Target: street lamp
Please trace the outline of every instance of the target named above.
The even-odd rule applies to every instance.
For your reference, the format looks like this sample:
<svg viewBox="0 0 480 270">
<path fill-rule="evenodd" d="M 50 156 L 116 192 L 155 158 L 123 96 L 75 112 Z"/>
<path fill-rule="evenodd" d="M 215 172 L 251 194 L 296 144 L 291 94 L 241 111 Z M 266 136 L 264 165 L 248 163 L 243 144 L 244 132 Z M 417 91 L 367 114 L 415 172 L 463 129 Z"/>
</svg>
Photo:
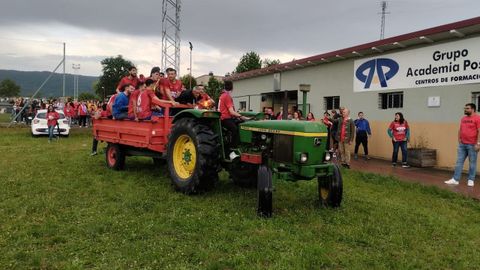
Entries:
<svg viewBox="0 0 480 270">
<path fill-rule="evenodd" d="M 192 54 L 193 46 L 191 42 L 189 42 L 190 50 L 190 71 L 189 86 L 190 91 L 192 88 Z"/>
</svg>

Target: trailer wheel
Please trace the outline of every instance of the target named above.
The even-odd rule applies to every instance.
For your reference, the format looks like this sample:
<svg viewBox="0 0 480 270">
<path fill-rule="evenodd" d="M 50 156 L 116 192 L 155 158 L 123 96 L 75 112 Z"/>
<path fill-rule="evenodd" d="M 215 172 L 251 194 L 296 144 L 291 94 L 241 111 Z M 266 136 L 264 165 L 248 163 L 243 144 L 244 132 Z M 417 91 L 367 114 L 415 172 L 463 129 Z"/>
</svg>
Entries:
<svg viewBox="0 0 480 270">
<path fill-rule="evenodd" d="M 272 174 L 270 169 L 263 165 L 258 168 L 258 181 L 257 190 L 258 194 L 257 203 L 257 215 L 261 217 L 267 217 L 267 218 L 272 216 L 272 203 L 273 191 Z"/>
<path fill-rule="evenodd" d="M 220 163 L 220 146 L 218 140 L 218 136 L 213 132 L 209 126 L 196 119 L 188 118 L 184 118 L 177 121 L 174 125 L 170 134 L 167 150 L 167 162 L 172 182 L 176 190 L 189 194 L 194 193 L 200 190 L 207 190 L 213 187 L 218 178 L 218 170 Z"/>
<path fill-rule="evenodd" d="M 238 162 L 232 165 L 229 172 L 234 184 L 241 187 L 250 188 L 254 188 L 257 186 L 258 170 L 259 166 L 258 165 L 242 162 Z"/>
<path fill-rule="evenodd" d="M 125 165 L 125 154 L 124 152 L 118 144 L 108 144 L 106 154 L 106 162 L 108 167 L 113 169 L 116 170 L 123 170 Z"/>
<path fill-rule="evenodd" d="M 341 173 L 338 165 L 334 164 L 333 174 L 329 176 L 318 178 L 318 188 L 319 198 L 322 205 L 327 207 L 331 207 L 335 208 L 340 206 L 341 204 L 343 193 L 343 182 Z"/>
</svg>

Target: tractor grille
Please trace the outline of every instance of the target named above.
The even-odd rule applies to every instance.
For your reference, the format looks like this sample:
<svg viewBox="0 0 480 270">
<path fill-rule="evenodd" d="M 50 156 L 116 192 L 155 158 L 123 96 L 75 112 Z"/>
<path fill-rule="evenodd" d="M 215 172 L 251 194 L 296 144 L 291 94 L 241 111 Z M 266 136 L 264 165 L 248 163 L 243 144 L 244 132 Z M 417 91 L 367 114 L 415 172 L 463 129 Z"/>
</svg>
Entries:
<svg viewBox="0 0 480 270">
<path fill-rule="evenodd" d="M 292 163 L 293 159 L 293 137 L 294 136 L 274 134 L 273 147 L 273 160 L 277 162 L 288 163 Z"/>
</svg>

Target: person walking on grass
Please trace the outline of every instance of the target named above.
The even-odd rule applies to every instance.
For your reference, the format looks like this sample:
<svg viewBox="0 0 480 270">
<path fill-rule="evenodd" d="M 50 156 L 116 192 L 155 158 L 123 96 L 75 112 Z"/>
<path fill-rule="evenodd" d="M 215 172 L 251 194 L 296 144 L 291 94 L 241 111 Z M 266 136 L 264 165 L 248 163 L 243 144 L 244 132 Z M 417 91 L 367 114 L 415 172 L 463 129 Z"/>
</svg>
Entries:
<svg viewBox="0 0 480 270">
<path fill-rule="evenodd" d="M 400 112 L 395 113 L 395 119 L 391 123 L 388 129 L 388 135 L 392 140 L 393 148 L 392 161 L 392 165 L 394 168 L 397 164 L 399 147 L 402 152 L 402 167 L 406 168 L 410 167 L 407 162 L 407 144 L 409 140 L 410 134 L 410 129 L 408 123 L 404 118 L 403 114 Z"/>
<path fill-rule="evenodd" d="M 356 140 L 354 154 L 354 159 L 358 159 L 358 152 L 360 144 L 363 146 L 366 161 L 367 160 L 371 159 L 368 155 L 368 139 L 371 135 L 371 131 L 370 127 L 369 122 L 368 120 L 364 118 L 364 113 L 359 111 L 358 116 L 358 120 L 357 118 L 354 122 L 356 127 Z"/>
<path fill-rule="evenodd" d="M 468 178 L 467 185 L 473 188 L 476 174 L 477 156 L 480 146 L 480 140 L 479 136 L 480 122 L 480 117 L 476 112 L 476 105 L 472 103 L 467 103 L 464 108 L 464 112 L 465 116 L 461 119 L 458 135 L 457 160 L 453 177 L 444 182 L 449 185 L 458 185 L 460 180 L 464 163 L 468 155 L 469 161 Z"/>
<path fill-rule="evenodd" d="M 47 112 L 46 119 L 47 117 L 47 124 L 49 137 L 48 142 L 50 143 L 51 141 L 54 136 L 54 129 L 57 125 L 57 121 L 60 117 L 59 115 L 54 109 L 53 105 L 49 105 Z"/>
<path fill-rule="evenodd" d="M 337 119 L 338 123 L 337 131 L 336 135 L 340 152 L 341 160 L 343 166 L 348 169 L 350 168 L 350 146 L 353 141 L 355 133 L 355 128 L 354 121 L 350 117 L 350 112 L 348 108 L 343 108 L 341 116 Z"/>
</svg>

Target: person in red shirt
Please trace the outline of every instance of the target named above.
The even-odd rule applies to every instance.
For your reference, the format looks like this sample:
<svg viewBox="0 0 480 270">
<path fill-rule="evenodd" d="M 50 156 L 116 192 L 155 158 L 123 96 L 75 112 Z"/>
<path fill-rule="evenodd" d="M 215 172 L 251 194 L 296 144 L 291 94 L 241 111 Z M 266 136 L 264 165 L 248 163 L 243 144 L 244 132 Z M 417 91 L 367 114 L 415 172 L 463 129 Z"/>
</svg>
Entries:
<svg viewBox="0 0 480 270">
<path fill-rule="evenodd" d="M 58 122 L 57 121 L 60 117 L 59 115 L 54 109 L 53 105 L 49 105 L 47 111 L 46 117 L 47 121 L 48 132 L 49 136 L 48 142 L 50 143 L 54 135 L 54 129 Z"/>
<path fill-rule="evenodd" d="M 116 89 L 116 93 L 111 96 L 110 97 L 107 103 L 106 111 L 107 117 L 111 119 L 112 117 L 113 105 L 115 102 L 115 101 L 117 94 L 121 91 L 117 90 Z"/>
<path fill-rule="evenodd" d="M 128 84 L 133 86 L 136 88 L 137 88 L 139 80 L 138 81 L 137 75 L 137 71 L 136 67 L 133 66 L 129 68 L 129 74 L 121 79 L 117 87 L 116 92 L 118 93 L 124 86 Z"/>
<path fill-rule="evenodd" d="M 156 105 L 160 106 L 166 104 L 174 104 L 175 102 L 164 100 L 159 99 L 155 94 L 153 87 L 155 82 L 151 79 L 147 79 L 145 83 L 146 87 L 142 87 L 142 89 L 138 97 L 137 102 L 137 119 L 142 120 L 150 120 L 152 116 L 159 116 L 157 117 L 163 116 L 163 112 L 152 111 L 152 105 Z"/>
<path fill-rule="evenodd" d="M 88 110 L 86 103 L 83 101 L 79 104 L 78 108 L 79 124 L 80 129 L 81 128 L 83 124 L 83 127 L 86 127 L 86 122 Z"/>
<path fill-rule="evenodd" d="M 137 115 L 137 100 L 140 93 L 145 87 L 145 85 L 144 81 L 140 81 L 139 84 L 139 88 L 134 90 L 130 95 L 129 97 L 128 114 L 128 119 L 133 120 L 138 120 Z"/>
<path fill-rule="evenodd" d="M 182 82 L 176 78 L 176 70 L 172 68 L 168 68 L 166 69 L 167 75 L 167 79 L 163 79 L 162 81 L 161 92 L 162 90 L 163 99 L 172 101 L 173 103 L 175 100 L 175 98 L 179 97 L 184 88 Z"/>
<path fill-rule="evenodd" d="M 391 123 L 388 129 L 388 134 L 392 140 L 393 147 L 392 162 L 392 166 L 395 167 L 397 163 L 398 155 L 398 151 L 400 147 L 402 154 L 402 168 L 406 168 L 410 167 L 407 162 L 407 142 L 409 141 L 410 133 L 410 129 L 408 123 L 404 118 L 403 114 L 400 112 L 395 113 L 395 119 Z"/>
<path fill-rule="evenodd" d="M 220 112 L 220 117 L 222 126 L 226 128 L 231 134 L 231 144 L 227 148 L 235 148 L 239 145 L 239 140 L 238 123 L 242 121 L 249 120 L 249 118 L 243 116 L 236 112 L 231 95 L 231 93 L 233 90 L 233 83 L 230 81 L 225 81 L 224 85 L 224 89 L 219 99 L 218 108 Z M 231 159 L 235 158 L 234 151 L 230 155 Z"/>
<path fill-rule="evenodd" d="M 309 121 L 316 121 L 313 113 L 311 112 L 310 111 L 307 115 L 307 116 L 306 120 Z"/>
<path fill-rule="evenodd" d="M 71 125 L 72 119 L 74 115 L 74 107 L 73 107 L 71 102 L 67 102 L 64 108 L 64 113 L 67 119 L 69 125 Z"/>
<path fill-rule="evenodd" d="M 152 79 L 154 82 L 153 90 L 155 91 L 156 96 L 160 99 L 162 99 L 161 84 L 162 86 L 163 80 L 162 82 L 164 75 L 161 71 L 160 73 L 160 68 L 156 66 L 151 69 L 150 77 L 146 78 L 148 79 Z"/>
<path fill-rule="evenodd" d="M 464 112 L 465 116 L 461 119 L 458 135 L 457 159 L 453 176 L 454 177 L 444 182 L 450 185 L 458 185 L 460 180 L 465 160 L 468 155 L 469 161 L 468 178 L 467 185 L 473 188 L 476 174 L 477 156 L 480 146 L 480 139 L 479 135 L 480 127 L 480 116 L 476 112 L 476 105 L 472 103 L 467 103 L 464 108 Z"/>
</svg>

